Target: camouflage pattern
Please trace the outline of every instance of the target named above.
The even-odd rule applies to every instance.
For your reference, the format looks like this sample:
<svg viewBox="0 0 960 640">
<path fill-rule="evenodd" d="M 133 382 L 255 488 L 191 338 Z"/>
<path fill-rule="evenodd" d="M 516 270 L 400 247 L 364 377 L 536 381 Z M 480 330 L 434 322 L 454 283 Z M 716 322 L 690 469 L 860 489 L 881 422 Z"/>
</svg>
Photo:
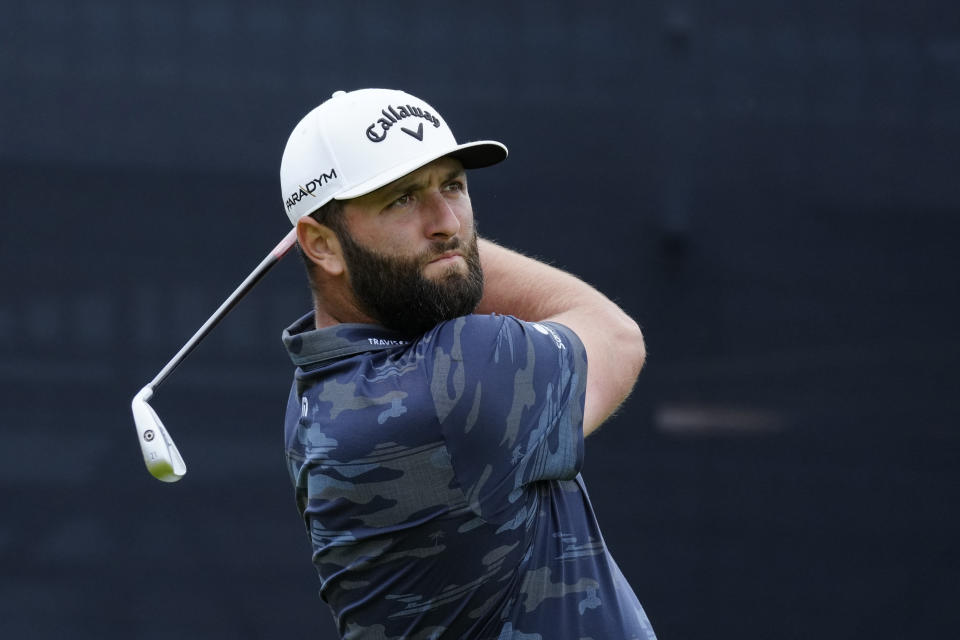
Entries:
<svg viewBox="0 0 960 640">
<path fill-rule="evenodd" d="M 606 548 L 579 472 L 583 458 L 582 425 L 587 356 L 576 334 L 558 324 L 523 322 L 509 316 L 467 316 L 443 323 L 414 341 L 373 325 L 346 324 L 315 331 L 309 314 L 284 332 L 284 341 L 297 370 L 287 407 L 286 454 L 299 510 L 309 533 L 322 599 L 330 605 L 342 638 L 373 640 L 422 639 L 556 640 L 647 639 L 655 638 L 643 609 Z"/>
</svg>

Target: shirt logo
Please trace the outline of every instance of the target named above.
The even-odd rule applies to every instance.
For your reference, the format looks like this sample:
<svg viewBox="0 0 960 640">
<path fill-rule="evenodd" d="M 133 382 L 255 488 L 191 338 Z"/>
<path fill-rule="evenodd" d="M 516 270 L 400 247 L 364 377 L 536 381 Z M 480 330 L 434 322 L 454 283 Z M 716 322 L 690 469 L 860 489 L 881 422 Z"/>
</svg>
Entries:
<svg viewBox="0 0 960 640">
<path fill-rule="evenodd" d="M 394 346 L 405 345 L 409 343 L 406 341 L 394 340 L 390 339 L 374 338 L 368 338 L 368 342 L 372 345 L 381 346 Z"/>
<path fill-rule="evenodd" d="M 374 143 L 385 140 L 390 129 L 404 119 L 414 117 L 426 120 L 436 128 L 440 128 L 440 119 L 426 110 L 409 105 L 399 105 L 397 106 L 389 106 L 381 110 L 383 117 L 378 119 L 366 129 L 366 136 Z M 419 141 L 423 141 L 423 122 L 419 122 L 417 129 L 412 129 L 402 125 L 399 129 Z"/>
<path fill-rule="evenodd" d="M 545 335 L 548 335 L 552 337 L 558 349 L 562 350 L 566 348 L 557 332 L 547 326 L 537 323 L 532 323 L 532 325 L 536 330 Z"/>
</svg>

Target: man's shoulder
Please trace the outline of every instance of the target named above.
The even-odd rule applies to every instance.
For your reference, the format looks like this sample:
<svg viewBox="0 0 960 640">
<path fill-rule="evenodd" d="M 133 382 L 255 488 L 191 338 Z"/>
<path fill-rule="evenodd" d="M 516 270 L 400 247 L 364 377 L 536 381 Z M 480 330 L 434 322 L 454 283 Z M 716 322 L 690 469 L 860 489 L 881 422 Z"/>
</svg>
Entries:
<svg viewBox="0 0 960 640">
<path fill-rule="evenodd" d="M 521 338 L 526 330 L 524 322 L 512 316 L 496 314 L 473 314 L 460 317 L 440 323 L 421 338 L 417 349 L 422 352 L 439 350 L 457 359 L 466 358 L 478 355 L 489 354 L 505 345 L 511 345 Z"/>
<path fill-rule="evenodd" d="M 476 314 L 460 317 L 440 323 L 420 339 L 419 351 L 436 348 L 459 353 L 467 353 L 471 350 L 487 350 L 518 346 L 525 342 L 531 349 L 536 342 L 539 348 L 562 351 L 571 350 L 575 353 L 580 353 L 583 349 L 581 341 L 573 330 L 560 323 L 548 321 L 524 321 L 513 316 L 494 313 L 490 314 Z"/>
<path fill-rule="evenodd" d="M 545 321 L 534 322 L 521 320 L 512 315 L 490 314 L 475 314 L 461 317 L 441 323 L 422 338 L 428 344 L 447 345 L 452 343 L 461 345 L 465 343 L 494 345 L 527 337 L 535 341 L 540 341 L 561 351 L 572 346 L 578 350 L 582 349 L 579 338 L 573 330 L 557 322 Z"/>
<path fill-rule="evenodd" d="M 497 335 L 511 324 L 521 322 L 512 316 L 493 313 L 491 314 L 473 314 L 459 317 L 449 320 L 440 323 L 424 336 L 426 338 L 430 336 L 466 335 L 470 337 L 482 337 L 488 335 Z"/>
</svg>

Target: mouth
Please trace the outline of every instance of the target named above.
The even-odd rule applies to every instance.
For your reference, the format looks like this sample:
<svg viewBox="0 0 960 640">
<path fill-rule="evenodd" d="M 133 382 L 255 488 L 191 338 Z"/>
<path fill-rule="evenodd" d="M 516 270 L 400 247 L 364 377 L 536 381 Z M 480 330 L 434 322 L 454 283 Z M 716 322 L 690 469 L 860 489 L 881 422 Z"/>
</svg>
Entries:
<svg viewBox="0 0 960 640">
<path fill-rule="evenodd" d="M 454 251 L 448 251 L 435 258 L 427 264 L 437 264 L 441 265 L 450 264 L 458 260 L 464 259 L 461 253 Z"/>
</svg>

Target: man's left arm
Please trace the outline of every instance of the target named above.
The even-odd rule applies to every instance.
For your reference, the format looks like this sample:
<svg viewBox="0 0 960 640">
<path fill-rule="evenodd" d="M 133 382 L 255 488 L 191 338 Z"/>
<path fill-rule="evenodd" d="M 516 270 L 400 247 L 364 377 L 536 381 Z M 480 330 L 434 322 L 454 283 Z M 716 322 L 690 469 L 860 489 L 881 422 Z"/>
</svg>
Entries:
<svg viewBox="0 0 960 640">
<path fill-rule="evenodd" d="M 583 423 L 585 437 L 595 430 L 614 412 L 630 393 L 647 356 L 642 332 L 636 322 L 606 296 L 573 275 L 482 239 L 479 246 L 485 279 L 485 292 L 477 312 L 508 314 L 527 321 L 550 321 L 559 323 L 571 329 L 583 343 L 588 359 L 587 387 Z"/>
</svg>

